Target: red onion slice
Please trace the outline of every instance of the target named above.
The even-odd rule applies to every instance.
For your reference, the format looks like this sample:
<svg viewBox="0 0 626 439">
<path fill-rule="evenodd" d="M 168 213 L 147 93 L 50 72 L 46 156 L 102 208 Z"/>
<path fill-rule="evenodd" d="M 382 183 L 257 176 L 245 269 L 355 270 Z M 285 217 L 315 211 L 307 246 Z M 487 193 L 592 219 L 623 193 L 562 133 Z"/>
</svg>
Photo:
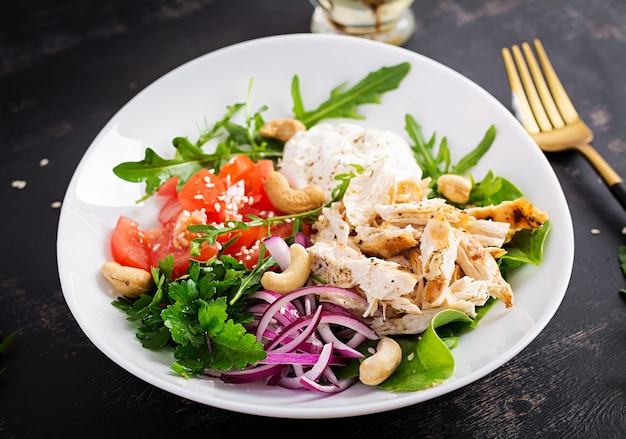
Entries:
<svg viewBox="0 0 626 439">
<path fill-rule="evenodd" d="M 281 353 L 269 352 L 265 360 L 261 360 L 258 364 L 281 364 L 286 365 L 291 364 L 295 364 L 307 366 L 312 366 L 318 362 L 321 354 L 301 353 L 296 353 L 292 352 L 286 353 Z M 349 363 L 350 359 L 347 357 L 335 355 L 331 355 L 328 361 L 328 365 L 337 366 L 344 366 Z"/>
<path fill-rule="evenodd" d="M 290 257 L 289 246 L 284 239 L 279 236 L 273 236 L 266 238 L 263 242 L 266 248 L 274 259 L 275 259 L 279 266 L 282 271 L 286 270 L 290 263 Z"/>
<path fill-rule="evenodd" d="M 313 316 L 304 316 L 300 319 L 286 327 L 275 339 L 265 346 L 265 350 L 268 352 L 289 352 L 297 348 L 314 334 L 316 330 L 322 314 L 322 308 L 320 307 Z M 291 340 L 281 346 L 277 346 L 287 339 L 285 338 L 291 338 Z"/>
<path fill-rule="evenodd" d="M 315 381 L 322 375 L 324 371 L 329 365 L 330 360 L 333 349 L 333 343 L 328 343 L 324 345 L 324 346 L 317 362 L 313 366 L 313 367 L 303 374 L 301 378 L 305 378 L 309 380 Z"/>
<path fill-rule="evenodd" d="M 252 367 L 247 369 L 222 372 L 220 377 L 224 382 L 241 384 L 244 383 L 250 383 L 264 379 L 280 371 L 285 365 L 266 364 L 268 365 L 261 365 Z"/>
</svg>

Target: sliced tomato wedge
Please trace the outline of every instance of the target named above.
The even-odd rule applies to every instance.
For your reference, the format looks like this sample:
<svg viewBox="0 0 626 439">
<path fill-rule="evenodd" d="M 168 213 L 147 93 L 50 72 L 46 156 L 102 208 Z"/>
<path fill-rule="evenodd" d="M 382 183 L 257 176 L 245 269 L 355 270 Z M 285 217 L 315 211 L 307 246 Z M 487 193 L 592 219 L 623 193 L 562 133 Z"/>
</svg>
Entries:
<svg viewBox="0 0 626 439">
<path fill-rule="evenodd" d="M 178 176 L 173 176 L 159 187 L 157 191 L 157 195 L 162 196 L 176 196 L 177 194 Z"/>
<path fill-rule="evenodd" d="M 158 219 L 161 225 L 166 225 L 177 220 L 178 216 L 182 213 L 183 209 L 181 204 L 177 196 L 169 196 L 161 208 L 159 212 Z"/>
<path fill-rule="evenodd" d="M 206 169 L 202 169 L 189 179 L 183 186 L 178 194 L 179 201 L 183 209 L 190 211 L 205 209 L 206 214 L 215 222 L 222 222 L 225 218 L 223 211 L 224 209 L 224 201 L 219 198 L 223 196 L 226 189 L 225 185 L 221 179 L 213 173 Z"/>
<path fill-rule="evenodd" d="M 158 266 L 159 261 L 163 260 L 167 256 L 171 254 L 174 259 L 174 264 L 172 277 L 177 278 L 185 274 L 189 266 L 191 257 L 190 253 L 190 249 L 188 245 L 185 246 L 177 245 L 173 235 L 173 224 L 167 226 L 145 234 L 150 237 L 150 241 L 149 266 Z M 216 248 L 204 244 L 200 255 L 193 258 L 201 261 L 207 261 L 218 253 Z"/>
<path fill-rule="evenodd" d="M 260 211 L 270 212 L 271 211 L 277 213 L 277 211 L 270 201 L 265 191 L 264 185 L 268 175 L 274 171 L 274 163 L 270 160 L 261 159 L 263 160 L 258 160 L 253 170 L 246 176 L 246 186 L 249 192 L 248 195 L 253 198 L 254 202 L 250 204 Z"/>
<path fill-rule="evenodd" d="M 247 155 L 243 154 L 236 156 L 220 168 L 218 175 L 227 186 L 229 186 L 245 178 L 253 171 L 256 165 Z"/>
<path fill-rule="evenodd" d="M 260 217 L 267 217 L 273 214 L 280 214 L 271 203 L 264 189 L 265 179 L 275 169 L 272 160 L 260 160 L 255 163 L 247 155 L 238 155 L 222 167 L 217 175 L 206 169 L 202 169 L 190 178 L 177 193 L 178 177 L 172 177 L 160 187 L 157 193 L 163 201 L 158 217 L 161 227 L 142 231 L 136 222 L 126 217 L 120 217 L 111 241 L 111 249 L 115 260 L 121 264 L 140 268 L 149 269 L 170 254 L 174 257 L 174 278 L 186 273 L 190 260 L 190 243 L 197 235 L 186 229 L 191 224 L 221 224 L 228 220 L 246 221 L 248 213 Z M 201 254 L 193 259 L 207 261 L 218 253 L 217 247 L 237 236 L 237 240 L 222 251 L 236 258 L 251 269 L 258 261 L 261 240 L 268 237 L 268 226 L 255 226 L 248 229 L 220 236 L 216 247 L 203 244 Z M 287 223 L 271 227 L 269 234 L 287 237 L 291 235 L 292 225 Z"/>
<path fill-rule="evenodd" d="M 146 241 L 144 233 L 140 231 L 138 223 L 131 219 L 125 216 L 120 216 L 117 222 L 111 238 L 110 247 L 113 258 L 121 265 L 145 269 L 150 269 L 149 257 L 148 244 Z"/>
</svg>

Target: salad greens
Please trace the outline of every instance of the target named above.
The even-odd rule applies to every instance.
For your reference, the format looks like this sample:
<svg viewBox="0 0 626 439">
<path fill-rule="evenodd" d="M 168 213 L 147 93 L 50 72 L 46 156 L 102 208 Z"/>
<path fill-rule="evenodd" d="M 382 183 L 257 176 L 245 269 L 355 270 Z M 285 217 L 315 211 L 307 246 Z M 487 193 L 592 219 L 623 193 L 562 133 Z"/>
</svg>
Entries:
<svg viewBox="0 0 626 439">
<path fill-rule="evenodd" d="M 413 142 L 412 149 L 417 162 L 423 170 L 423 176 L 432 178 L 430 185 L 432 191 L 430 196 L 440 196 L 436 187 L 436 181 L 439 176 L 448 173 L 463 175 L 478 163 L 491 146 L 495 138 L 496 130 L 493 124 L 489 127 L 480 143 L 459 160 L 456 165 L 451 165 L 451 156 L 445 136 L 440 142 L 435 153 L 436 137 L 434 133 L 427 141 L 421 127 L 411 115 L 406 115 L 406 131 Z M 497 260 L 504 278 L 511 269 L 528 263 L 538 265 L 541 261 L 543 254 L 543 247 L 550 229 L 550 222 L 546 221 L 538 230 L 523 230 L 516 233 L 511 241 L 506 245 L 507 253 Z M 496 205 L 505 201 L 512 201 L 524 195 L 514 184 L 504 177 L 496 176 L 490 170 L 485 176 L 481 182 L 473 182 L 468 205 L 483 206 Z"/>
<path fill-rule="evenodd" d="M 357 106 L 365 104 L 380 104 L 380 96 L 384 93 L 397 88 L 410 69 L 410 63 L 403 63 L 392 67 L 385 67 L 370 73 L 353 87 L 346 89 L 345 83 L 338 86 L 331 91 L 329 99 L 314 110 L 306 111 L 303 105 L 300 92 L 298 75 L 294 76 L 291 89 L 292 93 L 294 117 L 304 123 L 308 129 L 324 119 L 339 118 L 364 119 L 356 110 Z"/>
<path fill-rule="evenodd" d="M 434 147 L 436 143 L 436 134 L 434 134 L 426 141 L 421 127 L 411 115 L 405 115 L 405 130 L 414 143 L 412 147 L 416 160 L 422 169 L 424 178 L 429 177 L 433 178 L 431 183 L 433 186 L 440 175 L 449 173 L 463 175 L 471 168 L 476 165 L 483 156 L 490 148 L 495 138 L 496 132 L 495 126 L 491 125 L 485 134 L 479 145 L 459 160 L 456 165 L 451 166 L 451 156 L 445 136 L 439 143 L 437 154 L 434 156 Z"/>
<path fill-rule="evenodd" d="M 173 370 L 186 378 L 201 374 L 208 370 L 224 371 L 257 363 L 266 357 L 263 347 L 245 327 L 253 318 L 246 310 L 246 296 L 261 288 L 260 280 L 264 271 L 277 265 L 272 256 L 262 257 L 252 271 L 232 257 L 221 253 L 207 262 L 191 261 L 187 274 L 177 279 L 172 279 L 173 259 L 171 255 L 163 260 L 151 272 L 157 286 L 153 295 L 142 294 L 138 299 L 120 297 L 112 304 L 125 313 L 129 320 L 137 323 L 136 336 L 145 348 L 158 349 L 169 346 L 174 352 Z M 174 158 L 164 159 L 148 147 L 142 161 L 121 163 L 113 169 L 115 174 L 124 180 L 146 183 L 146 198 L 155 193 L 161 185 L 173 176 L 177 176 L 179 187 L 201 168 L 209 167 L 217 170 L 232 157 L 244 153 L 254 159 L 269 158 L 277 160 L 281 155 L 283 143 L 260 136 L 259 129 L 264 123 L 262 115 L 265 106 L 253 113 L 249 107 L 251 81 L 246 102 L 228 106 L 222 119 L 203 130 L 195 142 L 179 136 L 172 141 L 176 152 Z M 404 359 L 396 373 L 380 386 L 393 391 L 419 390 L 437 384 L 450 377 L 454 370 L 454 359 L 450 351 L 456 344 L 460 334 L 473 328 L 493 303 L 493 298 L 477 310 L 477 317 L 472 319 L 460 311 L 446 310 L 437 314 L 428 329 L 419 337 L 396 337 L 402 346 Z M 309 127 L 327 118 L 364 118 L 356 111 L 360 105 L 379 103 L 381 94 L 397 88 L 410 69 L 408 62 L 373 71 L 352 87 L 342 84 L 332 90 L 328 99 L 313 110 L 306 110 L 303 104 L 298 76 L 294 76 L 291 85 L 294 117 Z M 413 144 L 412 149 L 425 177 L 431 177 L 435 183 L 438 176 L 447 173 L 466 174 L 487 152 L 495 139 L 496 129 L 491 125 L 477 146 L 453 165 L 451 154 L 445 137 L 438 143 L 434 133 L 427 141 L 421 127 L 411 115 L 406 115 L 405 128 Z M 246 221 L 228 221 L 223 225 L 192 225 L 189 230 L 204 235 L 192 241 L 191 254 L 197 254 L 203 242 L 215 243 L 218 236 L 243 230 L 258 225 L 267 226 L 287 220 L 293 223 L 293 232 L 299 231 L 303 222 L 314 223 L 321 208 L 301 214 L 263 219 L 249 215 Z M 549 222 L 537 230 L 518 233 L 507 247 L 507 254 L 498 260 L 504 276 L 512 268 L 527 263 L 537 264 L 541 261 L 545 239 L 549 231 Z M 483 206 L 517 198 L 523 195 L 514 184 L 490 171 L 481 182 L 474 182 L 470 198 L 471 205 Z M 363 170 L 356 166 L 354 172 L 338 176 L 338 184 L 332 195 L 333 201 L 341 199 L 352 177 Z M 359 374 L 357 360 L 337 374 Z M 245 114 L 243 124 L 235 123 L 234 116 L 243 110 Z M 216 144 L 213 152 L 205 152 L 202 147 L 209 142 Z M 366 354 L 369 341 L 358 348 Z"/>
<path fill-rule="evenodd" d="M 618 247 L 618 261 L 623 274 L 626 276 L 626 246 L 623 245 Z M 620 289 L 620 293 L 626 294 L 626 289 Z"/>
<path fill-rule="evenodd" d="M 167 257 L 153 272 L 157 286 L 155 296 L 143 295 L 135 301 L 121 296 L 112 304 L 128 315 L 128 320 L 139 322 L 137 337 L 145 348 L 156 349 L 169 345 L 173 347 L 176 361 L 172 366 L 173 370 L 186 377 L 203 373 L 205 369 L 228 370 L 234 367 L 241 368 L 264 359 L 266 355 L 262 345 L 256 342 L 255 336 L 247 332 L 243 324 L 251 322 L 252 316 L 245 312 L 245 302 L 236 300 L 241 296 L 260 289 L 260 278 L 265 269 L 274 264 L 273 258 L 268 257 L 261 261 L 254 270 L 250 270 L 230 256 L 224 255 L 206 264 L 192 261 L 187 275 L 172 281 L 173 258 Z"/>
<path fill-rule="evenodd" d="M 16 337 L 16 333 L 14 332 L 13 332 L 6 337 L 7 338 L 2 339 L 2 331 L 0 331 L 0 357 L 6 350 Z M 0 370 L 0 374 L 4 373 L 6 370 L 6 368 L 1 368 Z"/>
<path fill-rule="evenodd" d="M 419 341 L 414 337 L 401 337 L 397 339 L 402 348 L 404 360 L 392 375 L 379 386 L 385 389 L 395 391 L 410 391 L 421 390 L 441 383 L 452 376 L 454 369 L 454 359 L 448 345 L 437 333 L 437 328 L 456 321 L 460 322 L 471 323 L 472 319 L 459 310 L 448 309 L 442 311 L 435 315 L 428 328 L 422 335 Z"/>
<path fill-rule="evenodd" d="M 161 185 L 174 176 L 178 176 L 178 189 L 193 175 L 202 168 L 213 168 L 218 172 L 221 166 L 235 156 L 244 153 L 254 159 L 267 158 L 277 159 L 281 155 L 282 143 L 262 137 L 257 130 L 265 123 L 261 113 L 268 108 L 264 106 L 254 113 L 249 112 L 249 99 L 252 82 L 251 80 L 246 102 L 228 106 L 223 118 L 201 132 L 198 140 L 194 143 L 183 137 L 177 137 L 172 141 L 176 151 L 174 158 L 170 159 L 161 158 L 152 148 L 146 148 L 144 159 L 137 162 L 125 162 L 116 166 L 112 171 L 121 179 L 132 182 L 144 182 L 146 186 L 146 195 L 142 200 L 154 194 Z M 397 88 L 410 69 L 410 63 L 402 63 L 395 66 L 385 67 L 369 74 L 355 85 L 347 90 L 345 83 L 332 90 L 328 99 L 313 110 L 308 111 L 304 109 L 299 86 L 299 79 L 297 75 L 293 77 L 291 88 L 294 116 L 309 127 L 323 119 L 343 117 L 357 119 L 364 118 L 355 110 L 362 104 L 380 104 L 379 98 L 384 93 Z M 214 152 L 210 153 L 203 151 L 202 146 L 214 139 L 217 143 Z M 245 110 L 245 121 L 243 125 L 236 123 L 233 118 L 240 110 Z"/>
</svg>

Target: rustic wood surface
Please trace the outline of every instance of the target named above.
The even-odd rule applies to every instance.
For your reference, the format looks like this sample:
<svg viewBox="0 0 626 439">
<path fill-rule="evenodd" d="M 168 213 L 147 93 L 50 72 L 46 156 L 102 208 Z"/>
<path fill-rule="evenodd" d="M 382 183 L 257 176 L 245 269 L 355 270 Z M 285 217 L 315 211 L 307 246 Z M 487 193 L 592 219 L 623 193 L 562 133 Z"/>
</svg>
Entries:
<svg viewBox="0 0 626 439">
<path fill-rule="evenodd" d="M 270 435 L 312 437 L 332 433 L 338 437 L 509 438 L 626 438 L 626 294 L 619 292 L 626 284 L 617 259 L 618 246 L 626 244 L 626 215 L 584 159 L 573 152 L 549 156 L 570 204 L 575 230 L 576 252 L 571 283 L 561 307 L 543 332 L 520 354 L 489 375 L 453 393 L 417 405 L 375 415 L 330 420 L 285 420 L 240 414 L 198 404 L 153 387 L 118 367 L 90 343 L 71 315 L 60 289 L 56 261 L 56 235 L 59 211 L 52 203 L 61 201 L 74 170 L 90 142 L 115 112 L 147 85 L 180 64 L 224 46 L 262 36 L 308 32 L 312 6 L 307 0 L 21 0 L 0 1 L 0 198 L 5 206 L 0 221 L 3 245 L 0 269 L 0 329 L 5 336 L 15 330 L 18 336 L 0 360 L 0 426 L 0 437 L 112 437 L 201 437 Z M 500 56 L 500 48 L 538 37 L 542 39 L 579 112 L 595 131 L 595 147 L 626 176 L 626 3 L 622 0 L 440 0 L 418 0 L 413 4 L 418 30 L 405 46 L 453 68 L 473 80 L 510 108 L 510 93 Z M 28 182 L 20 191 L 10 185 L 15 179 Z"/>
</svg>

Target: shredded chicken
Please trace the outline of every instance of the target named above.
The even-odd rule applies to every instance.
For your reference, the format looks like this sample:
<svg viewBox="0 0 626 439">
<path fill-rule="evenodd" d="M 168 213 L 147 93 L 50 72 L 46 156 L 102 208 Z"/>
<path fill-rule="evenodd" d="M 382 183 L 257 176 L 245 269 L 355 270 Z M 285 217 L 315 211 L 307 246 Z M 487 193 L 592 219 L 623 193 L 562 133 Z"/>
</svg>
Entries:
<svg viewBox="0 0 626 439">
<path fill-rule="evenodd" d="M 460 209 L 439 198 L 428 198 L 429 179 L 407 178 L 397 182 L 392 171 L 381 160 L 352 179 L 343 200 L 323 209 L 313 237 L 313 245 L 307 249 L 312 257 L 312 272 L 328 284 L 352 289 L 367 299 L 367 306 L 357 302 L 348 303 L 333 293 L 323 294 L 322 300 L 340 303 L 363 317 L 379 335 L 412 334 L 424 331 L 436 313 L 443 309 L 458 309 L 473 317 L 477 306 L 481 306 L 491 297 L 498 298 L 508 307 L 513 306 L 513 291 L 501 275 L 496 258 L 506 253 L 502 247 L 519 229 L 540 227 L 547 219 L 547 215 L 524 198 L 494 206 Z"/>
</svg>

